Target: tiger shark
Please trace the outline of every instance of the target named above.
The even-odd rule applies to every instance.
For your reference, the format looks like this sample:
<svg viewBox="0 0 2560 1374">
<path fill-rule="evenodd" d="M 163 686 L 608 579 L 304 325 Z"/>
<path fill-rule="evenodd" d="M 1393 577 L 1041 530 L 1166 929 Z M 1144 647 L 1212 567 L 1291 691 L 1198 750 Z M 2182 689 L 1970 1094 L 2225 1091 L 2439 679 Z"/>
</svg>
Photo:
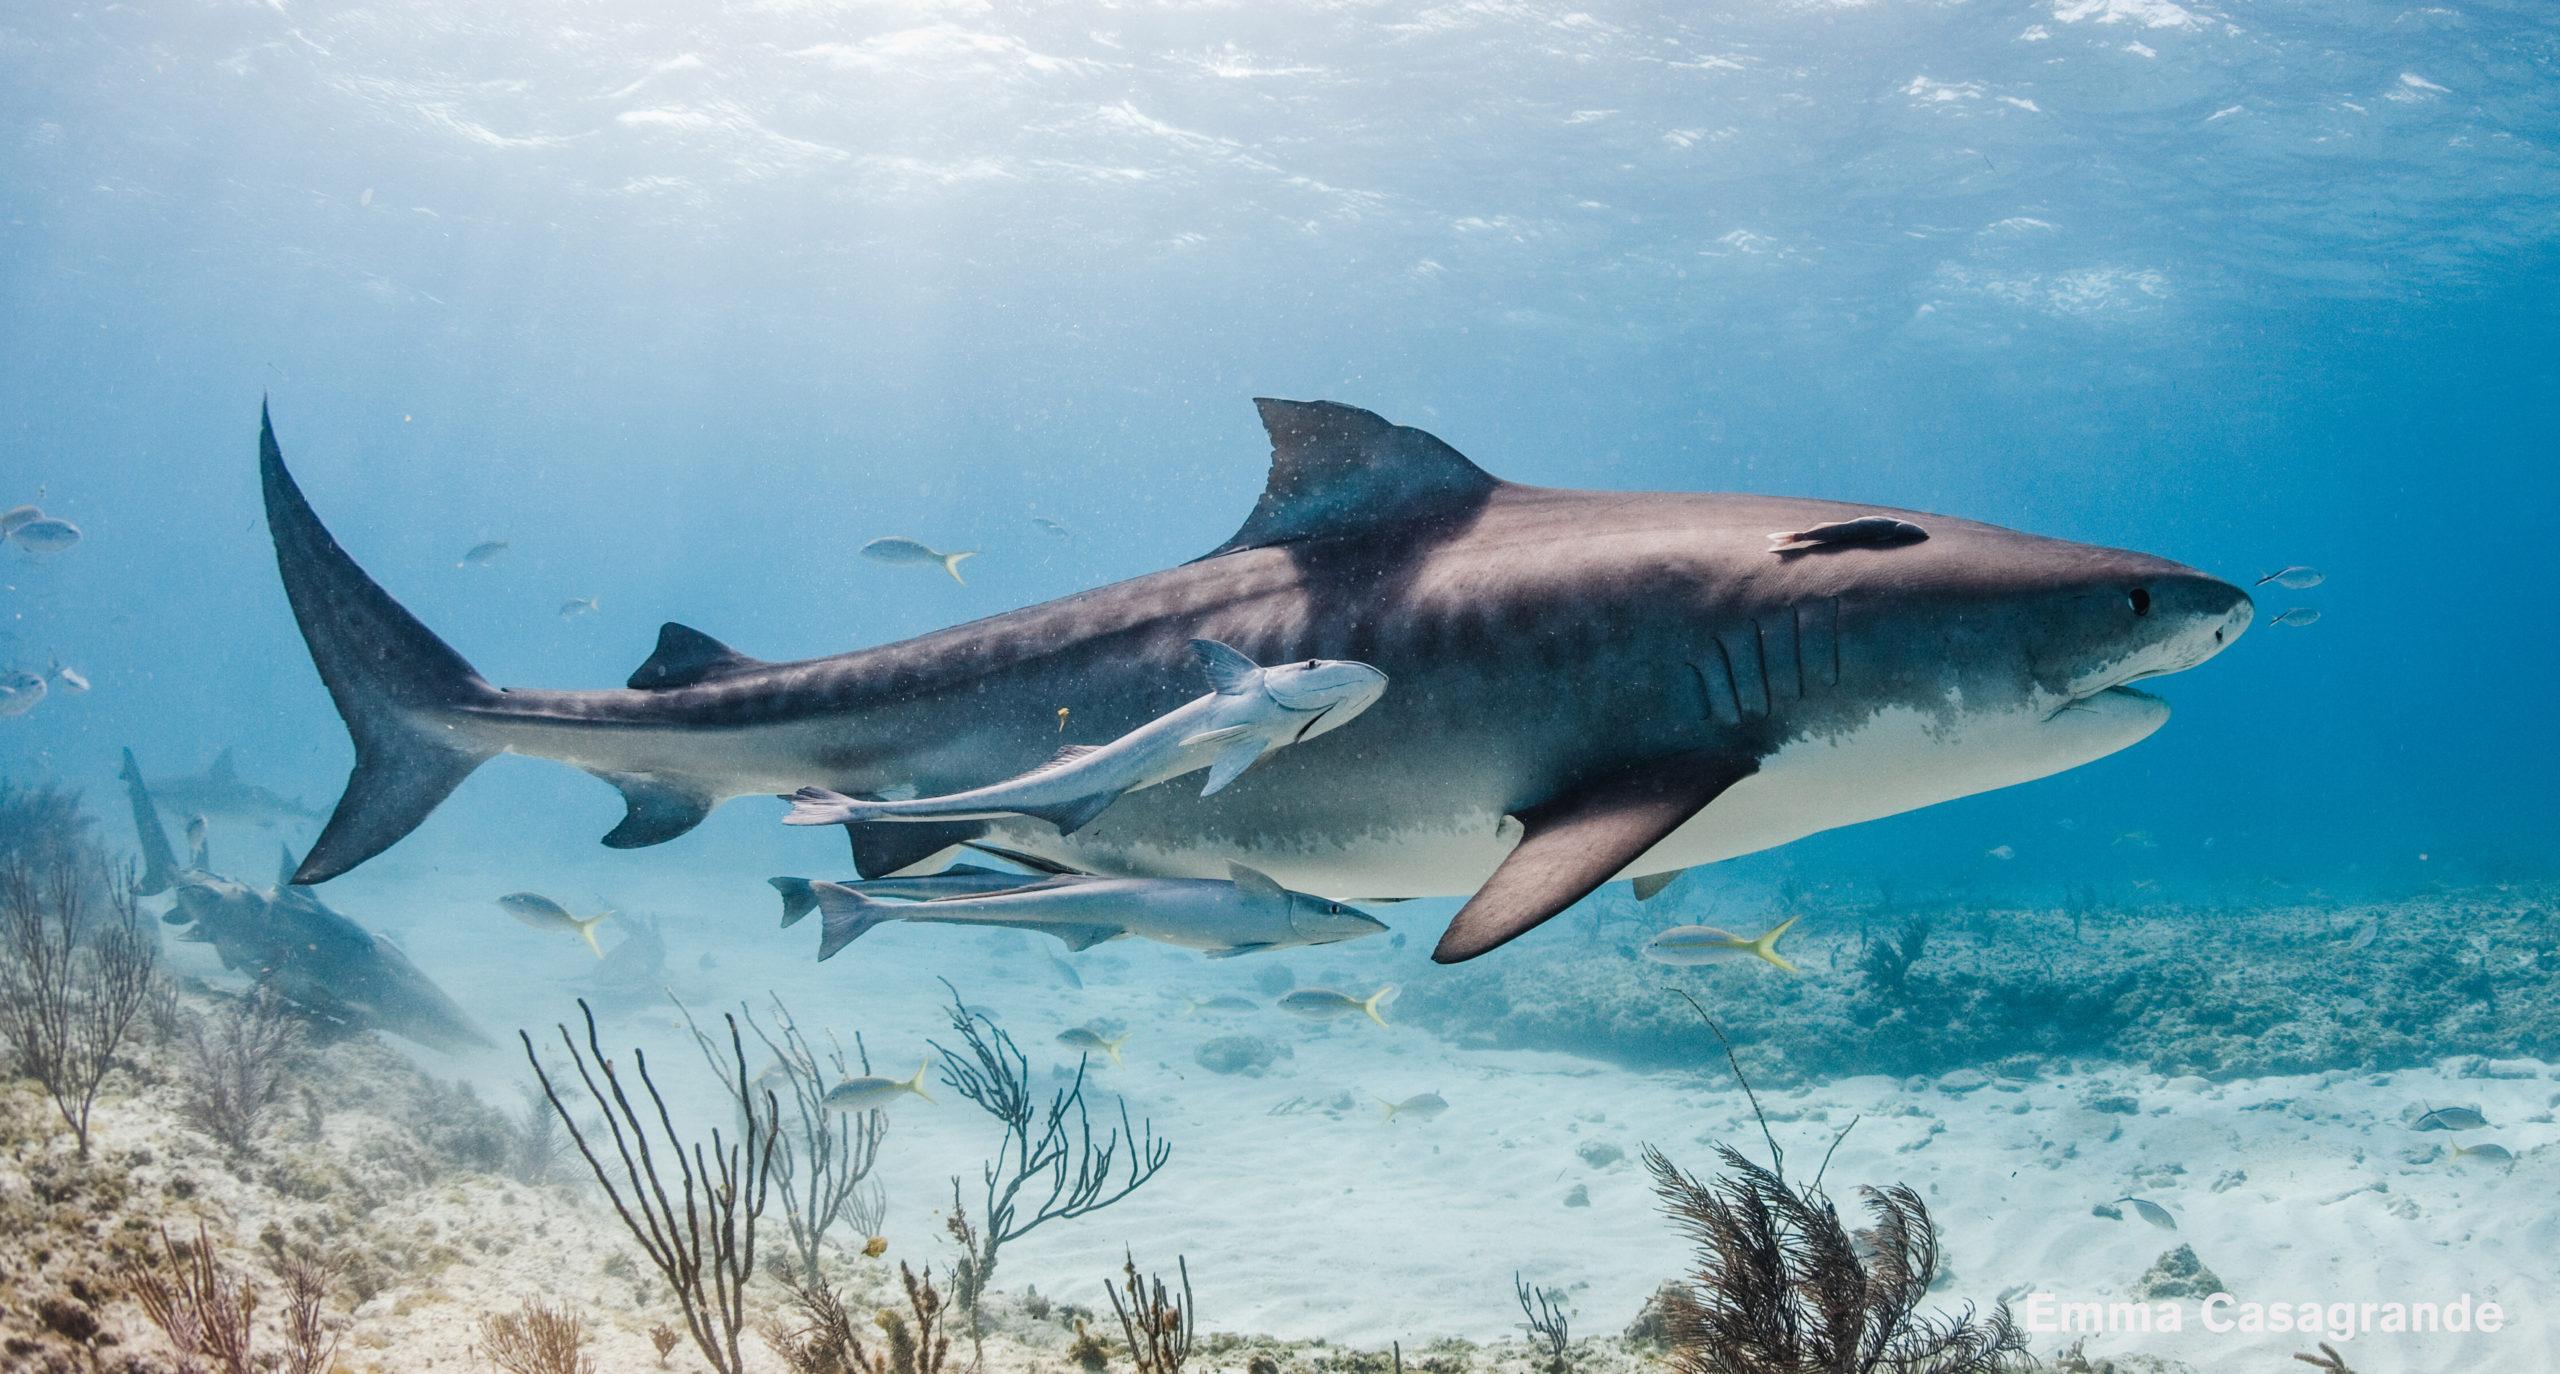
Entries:
<svg viewBox="0 0 2560 1374">
<path fill-rule="evenodd" d="M 2246 630 L 2253 606 L 2240 588 L 2169 560 L 1926 513 L 1764 495 L 1554 490 L 1498 480 L 1437 437 L 1340 403 L 1258 400 L 1273 454 L 1263 495 L 1233 538 L 1179 566 L 892 644 L 807 661 L 765 662 L 676 624 L 621 690 L 496 688 L 363 572 L 322 525 L 289 472 L 262 407 L 261 480 L 283 584 L 318 671 L 353 736 L 356 760 L 343 798 L 294 877 L 306 884 L 344 873 L 408 835 L 479 763 L 504 752 L 559 759 L 619 787 L 627 812 L 603 842 L 628 848 L 676 839 L 726 798 L 819 786 L 854 796 L 937 795 L 1021 774 L 1057 751 L 1058 708 L 1112 740 L 1181 705 L 1189 641 L 1214 638 L 1263 663 L 1322 658 L 1370 663 L 1397 685 L 1357 722 L 1274 754 L 1215 797 L 1164 787 L 1132 793 L 1072 836 L 1031 817 L 847 827 L 864 877 L 912 870 L 959 843 L 994 843 L 1066 869 L 1111 876 L 1217 878 L 1241 861 L 1289 888 L 1341 901 L 1468 895 L 1433 952 L 1451 963 L 1500 947 L 1614 878 L 1648 878 L 2073 768 L 2128 747 L 2162 726 L 2168 707 L 2131 684 L 2202 664 Z M 1913 536 L 1828 540 L 1820 531 L 1876 519 L 1909 524 Z"/>
</svg>

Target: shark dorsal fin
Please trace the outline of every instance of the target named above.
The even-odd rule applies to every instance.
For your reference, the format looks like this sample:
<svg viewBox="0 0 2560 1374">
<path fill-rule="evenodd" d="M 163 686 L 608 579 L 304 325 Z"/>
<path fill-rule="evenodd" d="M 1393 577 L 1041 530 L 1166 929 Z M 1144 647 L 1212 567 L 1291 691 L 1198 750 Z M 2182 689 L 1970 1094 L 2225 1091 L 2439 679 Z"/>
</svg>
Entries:
<svg viewBox="0 0 2560 1374">
<path fill-rule="evenodd" d="M 1267 875 L 1242 863 L 1231 862 L 1229 866 L 1232 882 L 1238 890 L 1256 901 L 1276 901 L 1286 904 L 1289 895 L 1287 890 Z"/>
<path fill-rule="evenodd" d="M 1394 425 L 1371 412 L 1328 401 L 1301 402 L 1263 398 L 1255 401 L 1274 448 L 1265 490 L 1251 515 L 1235 535 L 1206 558 L 1252 548 L 1302 543 L 1424 523 L 1461 514 L 1476 507 L 1500 483 L 1457 451 L 1425 431 Z"/>
<path fill-rule="evenodd" d="M 207 779 L 215 783 L 228 785 L 237 782 L 236 754 L 232 747 L 225 747 L 217 755 L 207 770 Z"/>
<path fill-rule="evenodd" d="M 654 652 L 632 675 L 626 685 L 633 690 L 664 690 L 694 686 L 716 678 L 765 666 L 764 662 L 742 654 L 706 634 L 677 622 L 663 623 Z"/>
</svg>

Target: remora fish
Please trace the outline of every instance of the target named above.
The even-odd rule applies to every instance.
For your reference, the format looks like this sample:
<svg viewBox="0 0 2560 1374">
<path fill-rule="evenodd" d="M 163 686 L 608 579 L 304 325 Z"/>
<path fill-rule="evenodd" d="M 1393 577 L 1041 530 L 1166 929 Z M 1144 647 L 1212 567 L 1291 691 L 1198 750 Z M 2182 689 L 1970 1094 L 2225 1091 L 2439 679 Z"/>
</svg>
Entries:
<svg viewBox="0 0 2560 1374">
<path fill-rule="evenodd" d="M 857 868 L 880 877 L 981 837 L 1095 873 L 1212 877 L 1240 859 L 1294 889 L 1345 899 L 1472 894 L 1433 952 L 1442 963 L 1472 958 L 1529 930 L 1610 879 L 1673 871 L 2077 767 L 2137 742 L 2164 723 L 2167 707 L 2129 684 L 2200 665 L 2247 629 L 2255 609 L 2239 588 L 2169 561 L 1926 514 L 1927 541 L 1772 559 L 1765 534 L 1869 516 L 1872 508 L 1754 495 L 1590 493 L 1498 481 L 1433 436 L 1336 403 L 1259 402 L 1274 451 L 1264 496 L 1238 533 L 1199 561 L 897 643 L 802 663 L 763 663 L 674 624 L 623 691 L 499 690 L 376 585 L 322 527 L 262 423 L 261 474 L 281 578 L 316 665 L 358 745 L 347 793 L 296 878 L 314 882 L 348 871 L 405 836 L 480 763 L 505 752 L 564 760 L 618 786 L 627 812 L 604 842 L 630 848 L 681 836 L 723 799 L 821 786 L 850 795 L 935 795 L 1024 771 L 1051 753 L 1053 708 L 1070 700 L 1111 738 L 1181 704 L 1168 682 L 1192 637 L 1211 636 L 1263 661 L 1336 656 L 1375 664 L 1399 685 L 1362 726 L 1283 751 L 1214 799 L 1137 791 L 1073 837 L 1031 819 L 854 827 Z"/>
<path fill-rule="evenodd" d="M 180 869 L 150 792 L 129 749 L 121 770 L 145 861 L 135 889 L 143 895 L 172 891 L 175 900 L 163 923 L 189 926 L 182 940 L 211 945 L 224 967 L 263 983 L 315 1019 L 382 1029 L 449 1053 L 492 1043 L 462 1010 L 394 945 L 286 882 L 296 864 L 287 850 L 276 888 L 262 889 L 208 871 L 201 853 L 196 867 Z"/>
<path fill-rule="evenodd" d="M 928 901 L 1006 891 L 1042 881 L 1045 875 L 995 870 L 973 865 L 959 864 L 933 874 L 875 880 L 846 879 L 838 884 L 875 900 Z M 805 877 L 777 876 L 767 880 L 780 894 L 783 906 L 781 925 L 788 928 L 817 908 L 816 881 Z"/>
<path fill-rule="evenodd" d="M 811 885 L 822 923 L 821 961 L 884 921 L 904 921 L 1012 927 L 1054 936 L 1073 951 L 1122 937 L 1143 938 L 1226 957 L 1276 948 L 1328 944 L 1385 931 L 1383 923 L 1343 904 L 1285 889 L 1263 874 L 1239 864 L 1231 867 L 1232 880 L 1033 877 L 1011 890 L 907 904 L 879 902 L 852 888 L 820 881 Z"/>
<path fill-rule="evenodd" d="M 1210 771 L 1200 795 L 1215 796 L 1263 756 L 1339 728 L 1375 704 L 1387 685 L 1385 676 L 1364 663 L 1321 660 L 1264 668 L 1224 643 L 1195 639 L 1188 645 L 1213 691 L 1102 746 L 1071 746 L 1030 772 L 991 785 L 943 796 L 899 801 L 856 800 L 818 787 L 799 790 L 785 824 L 813 825 L 993 819 L 1020 815 L 1050 821 L 1062 836 L 1076 833 L 1124 795 L 1206 767 Z"/>
</svg>

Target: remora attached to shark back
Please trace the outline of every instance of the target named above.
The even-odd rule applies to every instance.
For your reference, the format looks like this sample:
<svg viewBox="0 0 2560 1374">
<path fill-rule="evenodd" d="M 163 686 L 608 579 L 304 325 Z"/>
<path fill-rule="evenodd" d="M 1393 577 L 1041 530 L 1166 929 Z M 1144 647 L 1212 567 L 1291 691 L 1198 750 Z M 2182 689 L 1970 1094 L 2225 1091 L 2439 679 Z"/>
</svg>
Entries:
<svg viewBox="0 0 2560 1374">
<path fill-rule="evenodd" d="M 2238 588 L 2165 560 L 1920 513 L 1751 495 L 1609 493 L 1535 488 L 1497 480 L 1433 436 L 1336 403 L 1261 401 L 1273 457 L 1263 496 L 1237 535 L 1195 562 L 895 644 L 799 663 L 763 663 L 674 624 L 620 692 L 495 689 L 365 575 L 319 524 L 262 425 L 262 473 L 281 574 L 314 659 L 356 743 L 350 787 L 296 878 L 315 882 L 354 867 L 408 833 L 482 760 L 507 751 L 571 762 L 620 788 L 627 812 L 605 842 L 628 847 L 677 837 L 726 797 L 821 787 L 850 795 L 940 795 L 1023 773 L 1051 753 L 1060 702 L 1114 738 L 1181 705 L 1175 676 L 1193 638 L 1215 638 L 1262 662 L 1331 657 L 1373 664 L 1397 684 L 1360 725 L 1278 752 L 1213 798 L 1164 787 L 1130 793 L 1073 836 L 1024 818 L 855 827 L 857 868 L 875 878 L 977 839 L 1099 874 L 1210 878 L 1243 861 L 1290 888 L 1345 900 L 1474 893 L 1434 950 L 1443 962 L 1473 957 L 1527 931 L 1611 878 L 1660 874 L 2078 766 L 2140 740 L 2165 719 L 2165 707 L 2128 684 L 2202 663 L 2248 626 L 2252 607 Z M 1872 518 L 1906 522 L 1927 538 L 1771 550 L 1770 531 L 1810 531 Z"/>
</svg>

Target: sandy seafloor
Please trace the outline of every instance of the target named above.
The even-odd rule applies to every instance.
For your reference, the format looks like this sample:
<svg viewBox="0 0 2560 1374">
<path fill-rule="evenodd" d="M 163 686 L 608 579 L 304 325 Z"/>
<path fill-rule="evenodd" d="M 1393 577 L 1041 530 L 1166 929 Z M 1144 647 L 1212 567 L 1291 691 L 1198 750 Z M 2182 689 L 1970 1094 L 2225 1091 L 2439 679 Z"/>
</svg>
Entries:
<svg viewBox="0 0 2560 1374">
<path fill-rule="evenodd" d="M 911 1073 L 933 1035 L 949 1045 L 940 974 L 1012 1028 L 1036 1068 L 1074 1062 L 1054 1033 L 1095 1019 L 1126 1023 L 1126 1065 L 1093 1071 L 1097 1121 L 1117 1094 L 1175 1148 L 1162 1177 L 1103 1214 L 1053 1224 L 1006 1249 L 997 1286 L 1094 1304 L 1127 1245 L 1147 1267 L 1187 1256 L 1207 1329 L 1358 1344 L 1517 1336 L 1512 1274 L 1567 1290 L 1578 1334 L 1616 1334 L 1687 1255 L 1656 1207 L 1637 1155 L 1650 1142 L 1696 1173 L 1713 1168 L 1712 1141 L 1759 1151 L 1759 1132 L 1723 1065 L 1650 1073 L 1559 1053 L 1458 1049 L 1388 1009 L 1391 1030 L 1356 1019 L 1316 1026 L 1277 1011 L 1185 1014 L 1187 999 L 1242 992 L 1275 961 L 1306 983 L 1369 992 L 1381 965 L 1417 977 L 1439 909 L 1386 908 L 1409 947 L 1370 942 L 1220 961 L 1123 941 L 1075 957 L 1086 986 L 1069 988 L 1033 936 L 916 926 L 881 928 L 824 966 L 807 961 L 817 923 L 776 932 L 774 898 L 754 877 L 678 881 L 658 864 L 636 906 L 663 915 L 671 983 L 700 1014 L 772 989 L 809 1029 L 861 1030 L 879 1070 Z M 1839 1128 L 1859 1118 L 1828 1168 L 1833 1191 L 1900 1181 L 1919 1189 L 1942 1228 L 1951 1277 L 1937 1292 L 1950 1306 L 2049 1291 L 2069 1300 L 2122 1300 L 2161 1253 L 2185 1242 L 2244 1301 L 2496 1300 L 2511 1316 L 2499 1334 L 2363 1337 L 2349 1348 L 2357 1369 L 2560 1368 L 2560 1189 L 2560 1071 L 2542 1063 L 2449 1058 L 2430 1069 L 2210 1082 L 2092 1064 L 2024 1083 L 1965 1073 L 1934 1081 L 1861 1077 L 1761 1093 L 1792 1169 L 1810 1170 Z M 330 886 L 339 908 L 386 929 L 505 1041 L 505 1051 L 426 1066 L 471 1077 L 492 1100 L 512 1104 L 526 1072 L 512 1030 L 547 1032 L 595 961 L 570 937 L 519 928 L 489 903 L 523 879 L 431 869 L 392 859 Z M 971 1200 L 997 1127 L 936 1083 L 937 1104 L 900 1102 L 882 1161 L 896 1252 L 937 1256 L 954 1174 Z M 2208 1368 L 2282 1367 L 2305 1337 L 2207 1333 L 2189 1303 L 2182 1335 L 2096 1335 L 2090 1355 L 2157 1354 Z M 643 1005 L 605 1017 L 607 1048 L 639 1043 L 711 1118 L 718 1103 L 669 1006 Z M 2476 1104 L 2498 1128 L 2459 1139 L 2496 1139 L 2518 1154 L 2511 1172 L 2449 1159 L 2455 1136 L 2410 1128 L 2423 1109 Z M 1218 1035 L 1261 1035 L 1291 1050 L 1263 1077 L 1220 1076 L 1193 1062 L 1198 1045 Z M 637 885 L 610 862 L 595 865 L 543 886 L 580 910 Z M 2159 1201 L 2177 1216 L 2177 1235 L 2091 1210 L 2127 1193 Z M 1388 1121 L 1375 1099 L 1439 1091 L 1451 1106 L 1436 1122 Z M 1585 1146 L 1624 1152 L 1595 1166 Z M 2040 1355 L 2070 1342 L 2040 1334 Z"/>
</svg>

